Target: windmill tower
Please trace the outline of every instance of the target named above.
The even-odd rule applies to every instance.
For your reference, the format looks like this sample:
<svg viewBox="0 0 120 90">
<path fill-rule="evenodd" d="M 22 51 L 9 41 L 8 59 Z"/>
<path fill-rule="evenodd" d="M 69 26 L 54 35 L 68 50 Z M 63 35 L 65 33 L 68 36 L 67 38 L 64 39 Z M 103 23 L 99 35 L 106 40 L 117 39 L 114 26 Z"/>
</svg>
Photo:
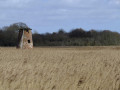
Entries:
<svg viewBox="0 0 120 90">
<path fill-rule="evenodd" d="M 21 28 L 23 29 L 19 29 L 18 39 L 17 48 L 25 49 L 29 49 L 33 48 L 32 34 L 31 30 L 33 29 L 27 28 Z"/>
</svg>

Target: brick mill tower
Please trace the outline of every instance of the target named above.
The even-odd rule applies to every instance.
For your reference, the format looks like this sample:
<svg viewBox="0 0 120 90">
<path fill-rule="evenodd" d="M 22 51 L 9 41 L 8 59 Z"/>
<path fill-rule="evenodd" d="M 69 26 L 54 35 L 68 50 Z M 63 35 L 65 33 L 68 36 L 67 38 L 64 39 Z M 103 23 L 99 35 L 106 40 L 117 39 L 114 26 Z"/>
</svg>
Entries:
<svg viewBox="0 0 120 90">
<path fill-rule="evenodd" d="M 18 40 L 17 44 L 17 48 L 24 49 L 29 49 L 33 48 L 32 34 L 31 30 L 33 29 L 27 28 L 21 28 L 23 29 L 19 29 Z"/>
</svg>

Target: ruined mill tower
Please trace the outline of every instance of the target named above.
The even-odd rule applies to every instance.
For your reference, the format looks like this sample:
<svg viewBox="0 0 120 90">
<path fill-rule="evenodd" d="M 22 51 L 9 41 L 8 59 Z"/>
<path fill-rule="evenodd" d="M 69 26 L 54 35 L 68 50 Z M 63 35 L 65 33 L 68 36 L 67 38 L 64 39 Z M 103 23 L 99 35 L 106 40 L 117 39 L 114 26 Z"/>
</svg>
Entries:
<svg viewBox="0 0 120 90">
<path fill-rule="evenodd" d="M 19 29 L 18 40 L 17 44 L 17 48 L 24 49 L 29 49 L 33 48 L 32 34 L 31 30 L 33 29 L 27 28 L 21 28 L 23 29 Z"/>
</svg>

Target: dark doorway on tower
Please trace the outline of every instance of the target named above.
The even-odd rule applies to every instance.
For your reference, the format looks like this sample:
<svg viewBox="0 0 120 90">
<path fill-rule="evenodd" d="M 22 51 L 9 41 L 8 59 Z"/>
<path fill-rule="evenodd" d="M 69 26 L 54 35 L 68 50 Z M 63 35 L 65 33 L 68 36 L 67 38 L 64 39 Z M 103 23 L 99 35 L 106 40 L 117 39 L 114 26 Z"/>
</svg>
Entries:
<svg viewBox="0 0 120 90">
<path fill-rule="evenodd" d="M 30 43 L 30 40 L 28 40 L 28 43 Z"/>
</svg>

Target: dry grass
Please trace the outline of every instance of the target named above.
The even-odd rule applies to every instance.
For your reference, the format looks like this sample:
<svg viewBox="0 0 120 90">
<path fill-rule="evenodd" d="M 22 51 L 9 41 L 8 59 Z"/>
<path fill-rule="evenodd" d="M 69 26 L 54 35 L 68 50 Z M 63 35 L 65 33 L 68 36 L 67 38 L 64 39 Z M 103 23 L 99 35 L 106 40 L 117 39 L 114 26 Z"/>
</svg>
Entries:
<svg viewBox="0 0 120 90">
<path fill-rule="evenodd" d="M 63 48 L 53 47 L 54 48 L 45 47 L 43 48 L 35 48 L 32 50 L 17 50 L 14 48 L 0 48 L 0 90 L 120 90 L 120 47 L 73 47 L 69 48 L 69 47 Z"/>
</svg>

